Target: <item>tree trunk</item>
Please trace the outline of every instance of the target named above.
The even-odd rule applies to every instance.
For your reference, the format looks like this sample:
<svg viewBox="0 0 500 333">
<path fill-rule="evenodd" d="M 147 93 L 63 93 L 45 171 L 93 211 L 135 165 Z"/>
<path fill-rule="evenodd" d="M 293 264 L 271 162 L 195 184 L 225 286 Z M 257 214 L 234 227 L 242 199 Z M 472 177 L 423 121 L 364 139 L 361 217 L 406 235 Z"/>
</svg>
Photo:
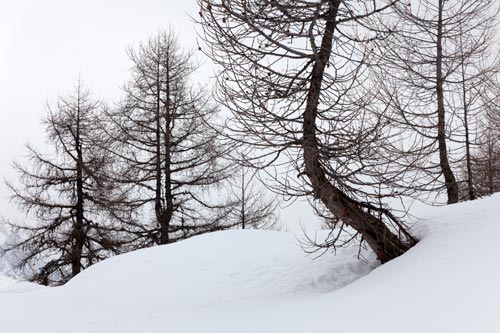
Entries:
<svg viewBox="0 0 500 333">
<path fill-rule="evenodd" d="M 74 227 L 74 240 L 75 242 L 72 251 L 71 268 L 72 266 L 72 278 L 82 271 L 81 259 L 84 243 L 84 239 L 85 235 L 84 230 L 84 202 L 83 179 L 83 159 L 80 138 L 80 100 L 78 100 L 77 121 L 77 126 L 75 140 L 75 145 L 77 154 L 76 169 L 77 173 L 76 182 L 77 200 L 75 210 L 76 208 L 76 219 Z M 78 87 L 78 99 L 80 99 L 80 87 Z"/>
<path fill-rule="evenodd" d="M 464 117 L 465 139 L 466 157 L 467 179 L 467 183 L 469 200 L 475 200 L 476 197 L 473 185 L 473 176 L 471 158 L 470 139 L 468 115 L 468 105 L 466 95 L 467 92 L 465 82 L 465 72 L 464 59 L 462 59 L 462 94 L 464 109 Z"/>
<path fill-rule="evenodd" d="M 169 59 L 167 62 L 166 75 L 167 73 L 166 82 L 165 129 L 164 145 L 165 153 L 165 167 L 164 171 L 165 183 L 165 203 L 166 207 L 162 219 L 161 232 L 161 236 L 160 240 L 161 244 L 166 244 L 170 242 L 169 231 L 170 233 L 170 222 L 172 218 L 174 209 L 171 185 L 171 120 L 172 113 L 171 96 L 171 80 L 170 76 Z"/>
<path fill-rule="evenodd" d="M 158 237 L 157 241 L 159 244 L 163 244 L 165 230 L 163 220 L 163 209 L 161 193 L 162 189 L 162 181 L 161 158 L 161 88 L 160 63 L 159 59 L 157 63 L 156 92 L 157 96 L 156 97 L 155 124 L 156 125 L 155 132 L 156 147 L 155 166 L 155 213 L 156 221 L 159 226 L 159 230 L 160 234 Z"/>
<path fill-rule="evenodd" d="M 437 110 L 438 116 L 438 129 L 437 138 L 439 150 L 440 163 L 440 167 L 445 180 L 445 186 L 447 191 L 448 203 L 449 204 L 457 203 L 459 198 L 458 191 L 458 185 L 453 172 L 451 169 L 448 157 L 447 148 L 445 127 L 446 125 L 445 117 L 444 94 L 444 80 L 442 70 L 443 52 L 442 47 L 443 25 L 443 16 L 442 18 L 444 4 L 444 0 L 439 0 L 439 12 L 437 38 L 436 72 L 436 89 L 438 106 Z"/>
<path fill-rule="evenodd" d="M 322 39 L 321 48 L 317 54 L 312 74 L 303 121 L 303 143 L 305 171 L 311 183 L 315 195 L 326 207 L 332 214 L 360 233 L 375 253 L 380 261 L 384 263 L 406 252 L 411 247 L 401 240 L 378 218 L 364 211 L 362 207 L 329 182 L 325 171 L 321 165 L 319 157 L 320 155 L 319 144 L 316 134 L 316 122 L 318 110 L 319 100 L 325 67 L 330 58 L 333 41 L 333 37 L 336 26 L 336 18 L 341 0 L 332 0 L 330 4 L 330 10 L 328 14 L 328 19 Z"/>
<path fill-rule="evenodd" d="M 246 202 L 245 183 L 245 170 L 243 166 L 242 171 L 241 190 L 242 188 L 241 195 L 241 219 L 242 229 L 245 229 L 246 225 Z"/>
<path fill-rule="evenodd" d="M 488 135 L 488 163 L 487 161 L 488 167 L 487 165 L 488 170 L 487 174 L 489 187 L 489 195 L 493 195 L 494 193 L 493 174 L 494 176 L 493 163 L 493 151 L 494 147 L 492 142 L 493 142 L 489 134 Z"/>
</svg>

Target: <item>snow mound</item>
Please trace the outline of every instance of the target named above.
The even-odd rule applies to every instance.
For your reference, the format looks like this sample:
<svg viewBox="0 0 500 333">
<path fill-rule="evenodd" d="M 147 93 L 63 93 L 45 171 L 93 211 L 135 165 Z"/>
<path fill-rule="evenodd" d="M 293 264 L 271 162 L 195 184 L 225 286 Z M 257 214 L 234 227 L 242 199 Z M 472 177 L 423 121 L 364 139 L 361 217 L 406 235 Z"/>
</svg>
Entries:
<svg viewBox="0 0 500 333">
<path fill-rule="evenodd" d="M 109 259 L 88 269 L 63 287 L 45 288 L 23 293 L 9 291 L 0 293 L 0 333 L 35 332 L 105 332 L 114 333 L 165 331 L 180 333 L 209 332 L 225 333 L 240 332 L 283 332 L 292 333 L 321 331 L 372 332 L 464 332 L 500 333 L 500 267 L 498 260 L 500 229 L 498 210 L 500 194 L 490 198 L 453 206 L 428 209 L 415 229 L 423 240 L 405 255 L 373 270 L 370 264 L 361 263 L 357 258 L 357 248 L 342 249 L 336 256 L 327 254 L 315 260 L 304 253 L 293 236 L 287 233 L 256 231 L 231 231 L 209 234 L 175 244 L 143 250 Z"/>
<path fill-rule="evenodd" d="M 65 288 L 75 290 L 98 286 L 100 297 L 114 297 L 118 295 L 127 298 L 143 297 L 150 298 L 164 295 L 175 308 L 199 308 L 238 299 L 299 295 L 329 292 L 340 288 L 367 274 L 371 267 L 356 259 L 357 249 L 341 249 L 333 261 L 331 256 L 326 255 L 316 258 L 305 255 L 298 242 L 291 234 L 278 232 L 247 230 L 237 230 L 208 234 L 174 244 L 147 249 L 112 258 L 103 263 L 92 266 L 67 284 Z M 123 296 L 123 290 L 129 291 Z"/>
</svg>

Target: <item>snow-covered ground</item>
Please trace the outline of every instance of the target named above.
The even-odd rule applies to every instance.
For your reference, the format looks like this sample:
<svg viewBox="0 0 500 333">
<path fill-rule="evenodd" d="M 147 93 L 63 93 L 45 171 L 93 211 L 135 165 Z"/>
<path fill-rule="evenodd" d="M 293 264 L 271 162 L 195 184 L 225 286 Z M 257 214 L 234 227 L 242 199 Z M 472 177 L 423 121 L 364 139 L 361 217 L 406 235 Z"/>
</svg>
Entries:
<svg viewBox="0 0 500 333">
<path fill-rule="evenodd" d="M 429 209 L 416 228 L 422 241 L 405 255 L 377 268 L 372 258 L 363 264 L 356 258 L 357 248 L 346 249 L 314 259 L 304 254 L 293 234 L 259 231 L 231 231 L 209 234 L 175 244 L 143 250 L 109 259 L 88 269 L 64 286 L 56 288 L 35 288 L 29 284 L 19 284 L 9 280 L 6 288 L 1 289 L 5 281 L 0 278 L 0 332 L 10 333 L 25 332 L 57 333 L 132 332 L 215 332 L 219 333 L 240 332 L 351 332 L 433 332 L 500 333 L 500 194 L 490 198 L 452 206 Z"/>
</svg>

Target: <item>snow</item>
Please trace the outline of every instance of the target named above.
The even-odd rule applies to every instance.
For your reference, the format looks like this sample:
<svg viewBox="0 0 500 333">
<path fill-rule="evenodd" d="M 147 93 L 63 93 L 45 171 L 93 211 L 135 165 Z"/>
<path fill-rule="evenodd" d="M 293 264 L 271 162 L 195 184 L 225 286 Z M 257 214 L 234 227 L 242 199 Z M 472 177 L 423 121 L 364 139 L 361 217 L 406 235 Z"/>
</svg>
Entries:
<svg viewBox="0 0 500 333">
<path fill-rule="evenodd" d="M 420 243 L 403 256 L 377 268 L 371 256 L 367 263 L 357 260 L 357 248 L 340 249 L 335 256 L 330 253 L 316 259 L 305 254 L 292 234 L 266 231 L 225 231 L 197 237 L 179 243 L 143 250 L 115 257 L 89 268 L 63 287 L 46 288 L 0 280 L 0 332 L 10 333 L 25 332 L 154 332 L 288 332 L 340 331 L 349 332 L 500 332 L 500 266 L 498 262 L 500 227 L 498 212 L 500 194 L 486 199 L 446 207 L 430 208 L 423 214 L 415 229 L 421 238 Z"/>
</svg>

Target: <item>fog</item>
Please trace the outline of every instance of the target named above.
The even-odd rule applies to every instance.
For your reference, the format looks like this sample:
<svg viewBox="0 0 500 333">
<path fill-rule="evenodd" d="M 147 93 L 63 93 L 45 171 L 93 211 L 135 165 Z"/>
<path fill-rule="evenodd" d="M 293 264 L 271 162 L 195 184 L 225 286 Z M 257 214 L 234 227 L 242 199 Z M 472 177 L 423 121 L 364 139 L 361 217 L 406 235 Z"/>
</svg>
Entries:
<svg viewBox="0 0 500 333">
<path fill-rule="evenodd" d="M 170 25 L 177 32 L 181 46 L 189 48 L 197 48 L 195 26 L 190 16 L 196 16 L 198 12 L 196 1 L 154 0 L 93 0 L 81 1 L 59 0 L 0 0 L 0 41 L 2 48 L 0 55 L 0 175 L 5 179 L 16 180 L 11 165 L 13 160 L 22 160 L 25 144 L 29 143 L 42 150 L 46 143 L 40 121 L 47 111 L 46 105 L 56 100 L 58 96 L 69 93 L 80 75 L 94 96 L 111 103 L 119 99 L 121 92 L 120 87 L 128 76 L 127 71 L 130 66 L 125 50 Z M 312 210 L 304 203 L 281 211 L 281 219 L 286 222 L 290 230 L 300 230 L 300 224 L 314 220 Z M 8 192 L 3 182 L 0 186 L 0 215 L 18 219 L 22 217 L 8 199 Z M 211 63 L 200 55 L 202 67 L 196 74 L 196 80 L 206 85 L 213 71 Z"/>
</svg>

